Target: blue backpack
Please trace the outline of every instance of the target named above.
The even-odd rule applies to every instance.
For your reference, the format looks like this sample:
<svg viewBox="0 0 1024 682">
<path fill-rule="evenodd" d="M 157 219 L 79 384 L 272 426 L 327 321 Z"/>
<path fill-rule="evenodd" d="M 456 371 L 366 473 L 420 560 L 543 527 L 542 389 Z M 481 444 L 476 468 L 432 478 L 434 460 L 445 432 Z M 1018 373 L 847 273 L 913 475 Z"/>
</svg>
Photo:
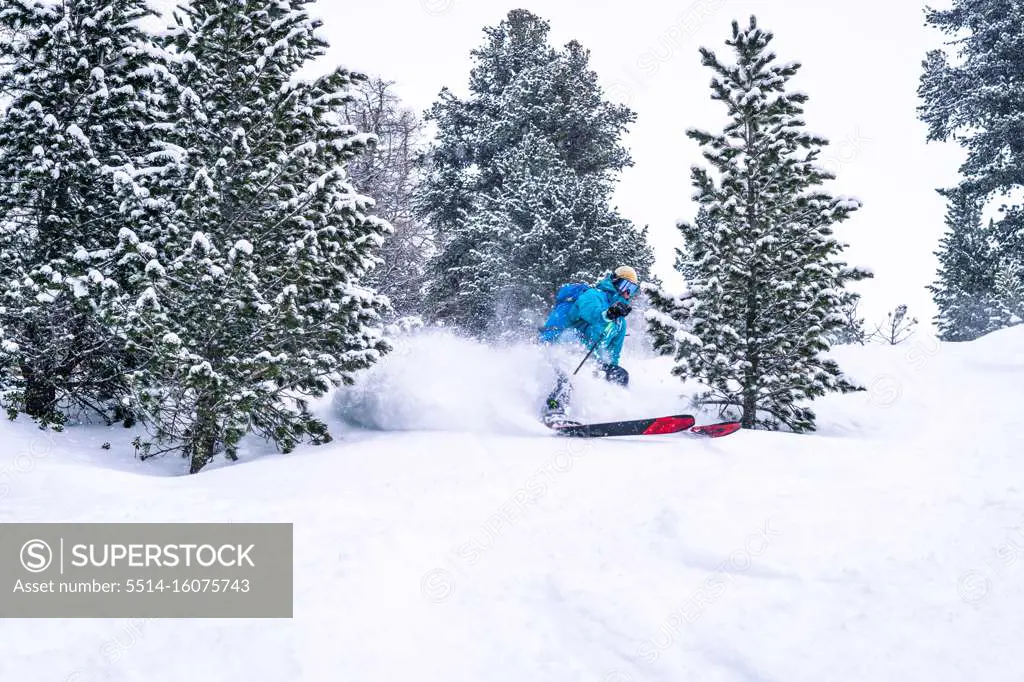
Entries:
<svg viewBox="0 0 1024 682">
<path fill-rule="evenodd" d="M 569 315 L 572 308 L 580 296 L 591 288 L 589 284 L 581 283 L 569 283 L 561 286 L 556 295 L 555 304 L 544 326 L 539 329 L 539 341 L 544 342 L 554 342 L 569 325 Z"/>
</svg>

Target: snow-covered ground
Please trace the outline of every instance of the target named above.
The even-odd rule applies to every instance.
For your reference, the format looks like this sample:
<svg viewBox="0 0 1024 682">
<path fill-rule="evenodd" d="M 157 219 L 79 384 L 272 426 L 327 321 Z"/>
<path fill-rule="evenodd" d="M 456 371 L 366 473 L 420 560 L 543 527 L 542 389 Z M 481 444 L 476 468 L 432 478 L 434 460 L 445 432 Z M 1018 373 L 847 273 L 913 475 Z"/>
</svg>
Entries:
<svg viewBox="0 0 1024 682">
<path fill-rule="evenodd" d="M 842 366 L 870 390 L 818 402 L 820 432 L 812 437 L 746 431 L 714 442 L 678 436 L 596 441 L 560 441 L 530 417 L 549 377 L 532 349 L 497 350 L 431 334 L 404 345 L 359 386 L 319 406 L 335 422 L 336 442 L 285 456 L 264 456 L 251 447 L 246 462 L 184 478 L 179 461 L 134 462 L 124 430 L 89 427 L 48 435 L 22 423 L 0 425 L 0 521 L 283 521 L 295 523 L 295 614 L 292 620 L 98 620 L 0 621 L 0 680 L 15 682 L 403 682 L 699 680 L 703 682 L 784 681 L 1020 680 L 1024 611 L 1024 326 L 968 344 L 938 344 L 923 336 L 903 346 L 837 349 Z M 627 417 L 688 411 L 666 359 L 623 360 L 634 376 L 630 391 L 582 380 L 578 398 L 588 417 Z"/>
</svg>

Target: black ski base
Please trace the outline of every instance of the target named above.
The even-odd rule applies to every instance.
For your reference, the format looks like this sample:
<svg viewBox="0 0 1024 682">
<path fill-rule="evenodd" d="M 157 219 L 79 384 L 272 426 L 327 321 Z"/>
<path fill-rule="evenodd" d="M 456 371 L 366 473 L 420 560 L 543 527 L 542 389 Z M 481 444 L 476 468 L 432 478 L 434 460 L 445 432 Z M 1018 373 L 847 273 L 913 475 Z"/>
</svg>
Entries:
<svg viewBox="0 0 1024 682">
<path fill-rule="evenodd" d="M 594 424 L 566 423 L 548 425 L 554 430 L 561 435 L 572 437 L 609 437 L 670 434 L 690 430 L 696 423 L 693 415 L 674 415 L 672 416 Z"/>
</svg>

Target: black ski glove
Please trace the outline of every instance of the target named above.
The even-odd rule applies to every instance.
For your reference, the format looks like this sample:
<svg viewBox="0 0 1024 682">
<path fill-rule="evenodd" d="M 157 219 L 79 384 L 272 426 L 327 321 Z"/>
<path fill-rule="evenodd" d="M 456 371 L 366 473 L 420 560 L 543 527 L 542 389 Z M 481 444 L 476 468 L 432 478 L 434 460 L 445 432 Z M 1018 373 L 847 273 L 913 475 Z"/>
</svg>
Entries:
<svg viewBox="0 0 1024 682">
<path fill-rule="evenodd" d="M 627 304 L 621 301 L 618 301 L 607 310 L 605 314 L 607 320 L 611 321 L 628 316 L 631 312 L 631 307 Z"/>
</svg>

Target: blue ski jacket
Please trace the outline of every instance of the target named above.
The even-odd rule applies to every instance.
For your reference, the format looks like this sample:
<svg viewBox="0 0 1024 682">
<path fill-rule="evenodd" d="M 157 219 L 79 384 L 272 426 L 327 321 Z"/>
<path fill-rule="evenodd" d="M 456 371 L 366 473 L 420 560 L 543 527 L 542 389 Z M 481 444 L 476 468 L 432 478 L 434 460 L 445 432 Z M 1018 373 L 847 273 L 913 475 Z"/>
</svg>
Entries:
<svg viewBox="0 0 1024 682">
<path fill-rule="evenodd" d="M 557 343 L 580 343 L 589 348 L 602 339 L 600 344 L 595 351 L 595 356 L 602 362 L 617 367 L 627 330 L 626 318 L 620 318 L 612 322 L 608 333 L 602 336 L 610 321 L 605 317 L 606 311 L 618 301 L 629 303 L 614 287 L 610 275 L 578 297 L 569 314 L 569 325 L 557 339 Z"/>
</svg>

